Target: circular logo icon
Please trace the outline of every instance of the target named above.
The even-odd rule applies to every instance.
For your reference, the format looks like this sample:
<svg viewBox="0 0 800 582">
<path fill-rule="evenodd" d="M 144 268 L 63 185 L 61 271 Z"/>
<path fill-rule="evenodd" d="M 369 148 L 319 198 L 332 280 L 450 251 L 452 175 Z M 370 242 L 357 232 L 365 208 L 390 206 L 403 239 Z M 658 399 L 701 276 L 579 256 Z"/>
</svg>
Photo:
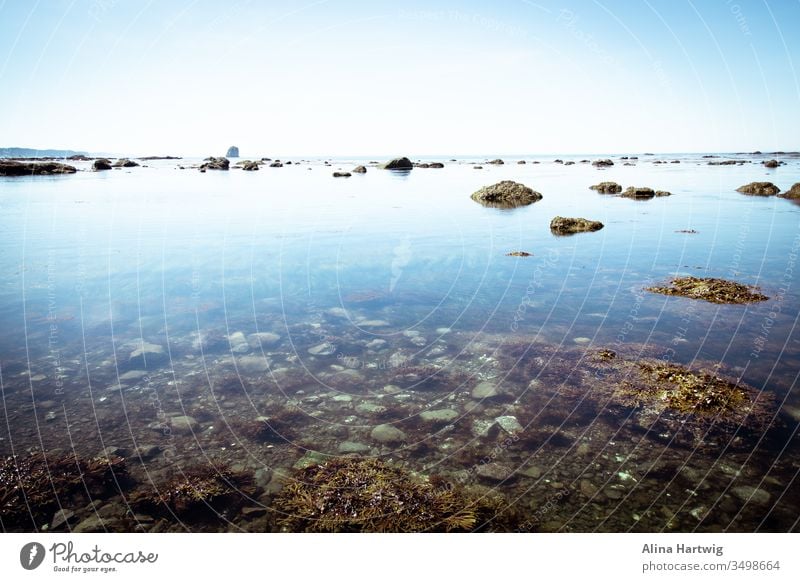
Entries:
<svg viewBox="0 0 800 582">
<path fill-rule="evenodd" d="M 40 566 L 45 557 L 45 549 L 43 545 L 37 542 L 30 542 L 23 546 L 20 552 L 20 562 L 23 568 L 27 570 L 33 570 Z"/>
</svg>

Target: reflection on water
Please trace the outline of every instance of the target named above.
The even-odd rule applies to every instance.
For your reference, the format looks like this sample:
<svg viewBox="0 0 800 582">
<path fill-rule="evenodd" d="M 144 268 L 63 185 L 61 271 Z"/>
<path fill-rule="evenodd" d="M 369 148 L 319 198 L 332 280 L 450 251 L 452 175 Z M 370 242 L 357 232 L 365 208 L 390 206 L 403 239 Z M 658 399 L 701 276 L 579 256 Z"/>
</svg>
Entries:
<svg viewBox="0 0 800 582">
<path fill-rule="evenodd" d="M 104 454 L 125 457 L 130 484 L 109 483 L 93 492 L 103 515 L 88 515 L 86 494 L 62 487 L 60 503 L 76 515 L 52 526 L 129 530 L 276 529 L 272 503 L 296 469 L 341 456 L 375 457 L 401 468 L 503 497 L 525 531 L 759 531 L 796 529 L 798 452 L 796 432 L 800 409 L 795 387 L 800 361 L 800 343 L 794 329 L 800 303 L 794 273 L 800 239 L 798 207 L 783 199 L 742 196 L 734 189 L 753 180 L 773 180 L 784 190 L 800 179 L 797 161 L 770 172 L 759 165 L 709 166 L 698 156 L 674 156 L 681 164 L 653 164 L 648 158 L 600 169 L 581 163 L 565 166 L 540 156 L 540 164 L 475 165 L 475 160 L 401 173 L 375 170 L 334 181 L 331 168 L 351 169 L 353 162 L 286 165 L 257 172 L 177 170 L 174 162 L 150 162 L 150 167 L 0 182 L 2 249 L 0 256 L 0 358 L 5 425 L 0 434 L 0 454 L 43 452 L 52 460 L 73 452 L 86 459 Z M 694 423 L 669 411 L 620 397 L 620 386 L 635 385 L 643 362 L 683 365 L 738 381 L 760 396 L 736 423 Z M 144 482 L 157 488 L 185 475 L 195 488 L 214 489 L 196 467 L 218 476 L 233 470 L 238 493 L 215 506 L 219 517 L 198 521 L 129 503 Z M 676 275 L 720 277 L 758 286 L 771 300 L 749 305 L 719 305 L 647 293 L 643 288 L 664 283 Z M 522 182 L 545 196 L 534 204 L 509 211 L 481 207 L 469 195 L 482 186 L 507 179 Z M 589 185 L 610 181 L 672 192 L 672 196 L 639 201 L 596 193 Z M 603 230 L 556 238 L 547 226 L 556 215 L 600 220 Z M 46 516 L 15 520 L 5 508 L 3 528 L 30 530 L 51 523 L 53 508 L 45 504 Z M 598 353 L 615 357 L 599 364 Z"/>
</svg>

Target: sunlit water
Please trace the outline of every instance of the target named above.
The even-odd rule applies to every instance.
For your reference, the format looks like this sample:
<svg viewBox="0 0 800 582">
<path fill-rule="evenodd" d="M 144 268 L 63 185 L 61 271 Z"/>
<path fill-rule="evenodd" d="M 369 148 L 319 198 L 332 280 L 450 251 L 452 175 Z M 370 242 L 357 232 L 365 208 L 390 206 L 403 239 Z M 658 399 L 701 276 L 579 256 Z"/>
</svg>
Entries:
<svg viewBox="0 0 800 582">
<path fill-rule="evenodd" d="M 734 189 L 751 181 L 770 180 L 785 190 L 800 179 L 800 161 L 770 171 L 755 161 L 739 166 L 708 166 L 700 155 L 640 156 L 635 165 L 597 169 L 588 164 L 562 165 L 545 156 L 473 170 L 476 159 L 402 173 L 374 169 L 347 179 L 332 179 L 331 172 L 367 161 L 318 161 L 251 172 L 178 170 L 196 160 L 146 162 L 146 167 L 54 177 L 0 179 L 0 344 L 4 413 L 0 454 L 23 453 L 31 448 L 94 455 L 111 445 L 129 451 L 141 445 L 159 444 L 167 453 L 145 461 L 142 470 L 156 481 L 179 466 L 224 462 L 255 473 L 267 491 L 279 487 L 269 477 L 303 459 L 317 461 L 339 454 L 342 442 L 362 444 L 359 452 L 498 491 L 525 514 L 533 531 L 720 530 L 788 530 L 797 527 L 798 399 L 795 386 L 800 366 L 800 338 L 795 330 L 800 304 L 796 259 L 800 240 L 800 207 L 785 199 L 744 196 Z M 649 352 L 682 364 L 721 365 L 719 370 L 775 397 L 774 424 L 763 434 L 716 439 L 713 445 L 690 447 L 644 432 L 631 417 L 613 413 L 601 402 L 561 397 L 558 382 L 574 386 L 583 352 L 599 348 Z M 685 274 L 720 277 L 758 286 L 771 300 L 749 305 L 719 305 L 648 293 L 643 288 Z M 504 179 L 518 180 L 544 194 L 540 202 L 513 210 L 487 209 L 469 199 L 473 190 Z M 297 406 L 308 418 L 278 442 L 256 443 L 244 438 L 236 423 Z M 597 193 L 587 187 L 604 180 L 671 191 L 671 196 L 641 202 Z M 517 416 L 526 437 L 500 448 L 504 434 L 476 435 L 475 424 L 505 415 Z M 556 238 L 547 227 L 555 215 L 586 217 L 606 224 L 599 232 Z M 518 400 L 482 402 L 469 394 L 484 379 L 502 383 Z M 501 483 L 468 472 L 487 456 L 518 473 Z M 370 437 L 373 426 L 389 422 L 405 430 L 406 442 L 383 444 Z M 542 394 L 531 388 L 526 359 L 545 353 Z M 454 409 L 459 416 L 444 425 L 420 421 L 421 410 Z M 177 415 L 189 415 L 199 422 L 192 433 L 161 430 Z M 744 504 L 742 486 L 768 491 L 770 500 Z M 161 348 L 145 360 L 130 355 L 145 342 Z M 506 256 L 511 250 L 533 253 L 525 259 Z"/>
</svg>

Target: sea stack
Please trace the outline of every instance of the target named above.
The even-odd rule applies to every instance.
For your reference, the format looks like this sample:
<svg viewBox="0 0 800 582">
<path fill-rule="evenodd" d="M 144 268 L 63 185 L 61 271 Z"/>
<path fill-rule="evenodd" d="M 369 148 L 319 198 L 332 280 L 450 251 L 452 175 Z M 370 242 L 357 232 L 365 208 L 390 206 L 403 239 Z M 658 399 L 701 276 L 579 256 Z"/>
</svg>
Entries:
<svg viewBox="0 0 800 582">
<path fill-rule="evenodd" d="M 239 148 L 236 146 L 230 146 L 227 151 L 226 157 L 231 158 L 238 158 L 239 156 Z"/>
</svg>

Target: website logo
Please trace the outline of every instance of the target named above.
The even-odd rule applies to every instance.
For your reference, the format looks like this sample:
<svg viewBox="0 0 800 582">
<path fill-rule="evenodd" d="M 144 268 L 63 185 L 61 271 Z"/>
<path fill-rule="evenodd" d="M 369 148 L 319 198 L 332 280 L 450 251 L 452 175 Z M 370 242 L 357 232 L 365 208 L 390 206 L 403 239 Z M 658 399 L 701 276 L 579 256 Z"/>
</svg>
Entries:
<svg viewBox="0 0 800 582">
<path fill-rule="evenodd" d="M 20 552 L 20 562 L 23 568 L 27 570 L 34 570 L 42 564 L 46 554 L 44 546 L 37 542 L 30 542 L 23 546 Z"/>
</svg>

